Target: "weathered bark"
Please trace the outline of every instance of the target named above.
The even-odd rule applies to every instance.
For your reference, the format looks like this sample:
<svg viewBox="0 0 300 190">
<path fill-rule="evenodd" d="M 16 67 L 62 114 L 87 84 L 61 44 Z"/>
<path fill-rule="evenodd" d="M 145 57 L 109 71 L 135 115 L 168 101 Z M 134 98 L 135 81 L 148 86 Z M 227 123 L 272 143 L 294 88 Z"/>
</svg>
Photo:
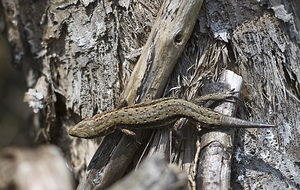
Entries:
<svg viewBox="0 0 300 190">
<path fill-rule="evenodd" d="M 75 174 L 77 179 L 82 177 L 83 173 L 99 143 L 94 140 L 84 140 L 69 137 L 66 131 L 68 127 L 73 125 L 82 118 L 89 117 L 97 113 L 114 108 L 124 82 L 132 68 L 132 64 L 139 54 L 139 50 L 146 40 L 150 29 L 153 16 L 156 16 L 160 2 L 156 1 L 136 3 L 122 2 L 116 5 L 114 1 L 86 1 L 82 2 L 76 1 L 58 1 L 40 2 L 26 1 L 19 4 L 19 1 L 1 1 L 6 12 L 8 38 L 13 47 L 14 59 L 14 64 L 23 68 L 28 85 L 33 90 L 28 90 L 25 99 L 33 108 L 36 113 L 37 130 L 36 139 L 40 142 L 52 142 L 62 148 Z"/>
<path fill-rule="evenodd" d="M 225 67 L 241 75 L 245 83 L 242 93 L 242 107 L 238 108 L 237 115 L 242 118 L 279 124 L 279 129 L 261 129 L 237 130 L 236 135 L 231 185 L 235 189 L 296 189 L 300 187 L 299 154 L 300 118 L 299 83 L 300 79 L 299 38 L 299 5 L 294 1 L 231 1 L 211 1 L 207 0 L 199 13 L 197 22 L 191 37 L 185 48 L 164 92 L 164 96 L 176 96 L 191 99 L 199 94 L 205 84 L 216 81 Z M 140 53 L 140 49 L 145 44 L 162 1 L 62 1 L 15 1 L 1 0 L 6 13 L 8 39 L 13 48 L 14 64 L 23 68 L 29 90 L 25 99 L 36 107 L 37 140 L 54 143 L 61 147 L 77 179 L 81 179 L 88 163 L 99 143 L 95 140 L 85 140 L 69 137 L 66 132 L 67 128 L 80 120 L 114 107 Z M 178 164 L 189 176 L 190 188 L 195 188 L 196 163 L 199 156 L 200 136 L 191 129 L 182 128 L 182 142 L 170 136 L 169 129 L 157 130 L 146 149 L 148 155 L 158 151 L 169 154 L 170 161 Z"/>
</svg>

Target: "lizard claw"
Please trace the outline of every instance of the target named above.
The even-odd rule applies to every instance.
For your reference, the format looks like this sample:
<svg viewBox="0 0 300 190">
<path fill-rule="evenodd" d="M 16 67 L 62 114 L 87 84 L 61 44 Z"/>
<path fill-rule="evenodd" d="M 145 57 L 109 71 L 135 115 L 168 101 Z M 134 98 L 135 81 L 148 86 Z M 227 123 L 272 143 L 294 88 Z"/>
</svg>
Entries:
<svg viewBox="0 0 300 190">
<path fill-rule="evenodd" d="M 221 97 L 223 95 L 224 100 L 228 102 L 235 103 L 236 103 L 236 99 L 239 100 L 240 100 L 238 96 L 237 97 L 238 93 L 240 93 L 239 91 L 235 91 L 235 89 L 230 89 L 220 94 Z M 230 98 L 234 98 L 234 100 L 232 99 Z"/>
</svg>

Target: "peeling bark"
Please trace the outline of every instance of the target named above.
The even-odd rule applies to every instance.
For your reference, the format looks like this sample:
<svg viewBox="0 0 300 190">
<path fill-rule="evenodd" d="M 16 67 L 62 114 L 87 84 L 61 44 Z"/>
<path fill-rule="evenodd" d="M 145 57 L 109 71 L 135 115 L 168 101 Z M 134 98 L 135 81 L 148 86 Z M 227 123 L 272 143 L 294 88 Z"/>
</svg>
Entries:
<svg viewBox="0 0 300 190">
<path fill-rule="evenodd" d="M 163 96 L 181 97 L 190 99 L 202 93 L 205 85 L 217 81 L 224 68 L 232 70 L 242 76 L 245 84 L 242 90 L 242 101 L 237 113 L 239 118 L 274 123 L 279 125 L 278 129 L 260 129 L 238 130 L 235 135 L 231 185 L 232 189 L 300 189 L 299 151 L 300 122 L 300 92 L 299 83 L 300 79 L 299 38 L 299 6 L 295 0 L 232 1 L 234 0 L 216 1 L 207 0 L 200 10 L 194 30 L 170 78 L 165 80 L 167 85 L 163 92 Z M 82 178 L 85 170 L 102 139 L 90 140 L 70 138 L 66 132 L 68 128 L 84 118 L 114 108 L 140 55 L 152 28 L 162 1 L 97 1 L 93 0 L 71 1 L 31 1 L 2 0 L 7 25 L 6 29 L 9 43 L 11 44 L 15 66 L 22 69 L 29 88 L 26 99 L 38 113 L 35 114 L 36 138 L 39 142 L 54 143 L 62 149 L 78 181 Z M 178 164 L 189 176 L 189 189 L 196 189 L 197 161 L 199 157 L 201 136 L 193 129 L 184 126 L 180 137 L 170 135 L 170 129 L 157 130 L 150 140 L 145 152 L 149 155 L 155 152 L 163 152 L 171 162 Z M 131 162 L 133 166 L 137 164 L 144 150 L 139 150 Z"/>
</svg>

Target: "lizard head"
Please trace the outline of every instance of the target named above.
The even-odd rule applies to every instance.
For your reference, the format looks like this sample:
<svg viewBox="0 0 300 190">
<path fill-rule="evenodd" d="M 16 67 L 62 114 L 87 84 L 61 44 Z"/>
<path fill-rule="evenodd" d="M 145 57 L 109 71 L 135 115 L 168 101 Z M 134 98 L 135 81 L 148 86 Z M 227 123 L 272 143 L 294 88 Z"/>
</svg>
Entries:
<svg viewBox="0 0 300 190">
<path fill-rule="evenodd" d="M 113 132 L 115 129 L 115 127 L 113 126 L 108 127 L 102 122 L 98 122 L 94 119 L 90 118 L 89 119 L 85 119 L 80 122 L 74 126 L 69 129 L 69 135 L 82 138 L 92 138 L 100 136 L 104 136 L 109 134 Z"/>
</svg>

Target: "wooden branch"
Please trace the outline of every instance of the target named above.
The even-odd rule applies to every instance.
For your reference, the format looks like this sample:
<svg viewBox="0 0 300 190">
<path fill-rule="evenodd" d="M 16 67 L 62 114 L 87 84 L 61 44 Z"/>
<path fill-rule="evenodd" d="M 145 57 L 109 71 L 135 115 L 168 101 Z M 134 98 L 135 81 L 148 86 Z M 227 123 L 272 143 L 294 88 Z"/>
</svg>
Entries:
<svg viewBox="0 0 300 190">
<path fill-rule="evenodd" d="M 230 189 L 231 162 L 232 153 L 233 137 L 234 129 L 230 129 L 226 130 L 215 130 L 204 134 L 201 138 L 201 149 L 200 154 L 199 165 L 197 175 L 197 189 L 209 190 L 210 189 L 221 190 L 225 190 Z M 227 84 L 229 84 L 231 89 L 235 89 L 235 91 L 240 91 L 242 84 L 242 78 L 231 71 L 227 70 L 221 75 L 220 82 Z M 218 106 L 214 110 L 223 114 L 233 116 L 235 112 L 235 105 L 229 102 L 225 102 Z"/>
<path fill-rule="evenodd" d="M 197 18 L 198 13 L 201 7 L 203 0 L 166 0 L 163 4 L 152 30 L 137 64 L 125 89 L 122 99 L 126 101 L 130 105 L 139 102 L 160 97 L 162 94 L 167 81 L 184 47 L 190 36 Z M 131 138 L 124 136 L 119 141 L 119 134 L 115 133 L 105 138 L 103 143 L 99 147 L 90 164 L 87 172 L 78 189 L 83 189 L 89 186 L 89 189 L 102 189 L 112 184 L 122 176 L 130 163 L 137 149 L 137 145 L 133 143 Z M 145 138 L 142 131 L 137 134 L 137 139 L 142 142 Z M 109 145 L 118 143 L 117 147 Z"/>
<path fill-rule="evenodd" d="M 163 91 L 169 77 L 172 72 L 177 60 L 186 44 L 194 27 L 198 13 L 201 7 L 203 0 L 166 0 L 163 4 L 156 21 L 151 32 L 136 66 L 135 67 L 124 92 L 124 98 L 128 103 L 129 105 L 149 99 L 153 99 L 161 97 Z"/>
<path fill-rule="evenodd" d="M 164 156 L 160 154 L 155 154 L 155 155 L 144 160 L 136 171 L 132 172 L 117 183 L 109 188 L 109 190 L 118 190 L 122 189 L 139 190 L 152 190 L 150 189 L 161 190 L 170 189 L 175 190 L 186 189 L 188 181 L 186 174 L 182 172 L 179 168 L 174 165 L 168 165 L 164 158 Z"/>
</svg>

